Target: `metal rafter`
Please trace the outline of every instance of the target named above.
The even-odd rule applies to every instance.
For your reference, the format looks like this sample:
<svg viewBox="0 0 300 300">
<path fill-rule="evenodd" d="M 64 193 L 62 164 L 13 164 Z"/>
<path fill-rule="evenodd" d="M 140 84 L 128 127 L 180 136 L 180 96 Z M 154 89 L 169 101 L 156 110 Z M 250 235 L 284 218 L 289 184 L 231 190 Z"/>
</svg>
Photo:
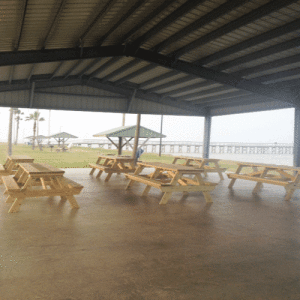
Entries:
<svg viewBox="0 0 300 300">
<path fill-rule="evenodd" d="M 135 66 L 140 63 L 141 63 L 141 60 L 135 59 L 134 60 L 127 63 L 123 66 L 109 74 L 102 78 L 101 77 L 102 82 L 108 81 L 109 80 L 115 76 Z"/>
<path fill-rule="evenodd" d="M 263 57 L 274 54 L 296 47 L 300 45 L 300 38 L 296 38 L 289 41 L 286 41 L 281 43 L 249 54 L 220 64 L 212 68 L 212 69 L 220 71 L 227 69 L 234 66 L 252 61 Z M 265 42 L 270 39 L 283 35 L 300 28 L 300 19 L 275 29 L 267 32 L 255 38 L 251 38 L 251 39 L 234 46 L 230 47 L 230 51 L 227 51 L 228 55 L 243 50 L 246 45 L 249 47 L 256 45 L 261 42 Z M 219 55 L 208 56 L 209 60 L 205 58 L 196 62 L 196 65 L 211 62 L 211 60 L 217 58 L 222 57 L 219 51 L 218 53 Z M 185 79 L 186 81 L 193 80 L 193 77 L 189 75 Z M 156 90 L 162 89 L 158 85 Z M 170 85 L 173 83 L 171 81 Z"/>
<path fill-rule="evenodd" d="M 155 84 L 157 82 L 161 82 L 161 81 L 177 75 L 181 73 L 177 71 L 168 71 L 168 72 L 164 74 L 154 78 L 148 80 L 144 82 L 139 86 L 142 88 L 143 88 L 149 85 Z"/>
<path fill-rule="evenodd" d="M 230 73 L 234 76 L 236 76 L 240 77 L 249 75 L 266 71 L 280 67 L 291 64 L 298 63 L 300 62 L 300 54 L 295 55 L 283 58 L 273 61 L 256 66 L 248 68 L 232 73 Z"/>
<path fill-rule="evenodd" d="M 148 15 L 140 22 L 134 26 L 131 30 L 124 35 L 119 42 L 121 45 L 124 41 L 125 43 L 129 38 L 154 18 L 156 17 L 163 11 L 177 1 L 178 0 L 166 0 L 152 12 Z"/>
<path fill-rule="evenodd" d="M 253 94 L 246 91 L 237 91 L 230 93 L 222 94 L 215 96 L 209 96 L 209 95 L 200 99 L 201 100 L 190 100 L 191 103 L 195 105 L 208 103 L 213 102 L 214 102 L 231 99 L 236 98 L 243 96 L 253 95 Z"/>
<path fill-rule="evenodd" d="M 195 63 L 201 65 L 205 65 L 211 62 L 220 58 L 221 57 L 225 57 L 241 51 L 272 39 L 282 36 L 299 29 L 299 19 L 296 20 L 281 26 L 258 35 L 239 43 L 220 51 L 216 52 L 215 53 L 195 61 Z"/>
<path fill-rule="evenodd" d="M 138 8 L 144 4 L 146 0 L 139 0 L 130 8 L 128 12 L 124 15 L 109 29 L 107 33 L 102 36 L 96 43 L 97 46 L 101 46 L 106 39 L 118 28 L 120 27 L 123 22 L 127 20 L 127 18 L 131 16 Z"/>
<path fill-rule="evenodd" d="M 298 67 L 290 70 L 289 70 L 278 72 L 272 74 L 264 75 L 250 80 L 254 83 L 260 83 L 265 82 L 282 79 L 286 78 L 291 76 L 300 75 L 300 68 Z M 288 83 L 289 82 L 285 80 L 284 82 Z"/>
<path fill-rule="evenodd" d="M 98 68 L 88 75 L 89 78 L 96 77 L 99 73 L 103 71 L 114 64 L 121 59 L 118 57 L 113 57 Z"/>
<path fill-rule="evenodd" d="M 169 15 L 148 31 L 144 34 L 135 40 L 132 44 L 133 47 L 137 49 L 144 43 L 163 29 L 187 13 L 191 10 L 200 5 L 201 3 L 205 1 L 206 0 L 189 0 L 183 4 Z"/>
<path fill-rule="evenodd" d="M 88 26 L 81 36 L 79 37 L 78 46 L 83 45 L 84 40 L 93 28 L 102 17 L 117 1 L 118 0 L 109 0 L 104 7 L 100 6 L 100 11 L 97 15 Z M 100 1 L 99 4 L 100 5 L 104 2 Z"/>
<path fill-rule="evenodd" d="M 296 38 L 291 40 L 282 42 L 282 43 L 272 46 L 263 49 L 243 56 L 220 64 L 212 68 L 219 71 L 228 69 L 232 67 L 253 61 L 261 58 L 267 56 L 282 52 L 296 47 L 300 46 L 300 38 Z M 299 21 L 299 26 L 300 24 L 300 19 Z"/>
<path fill-rule="evenodd" d="M 115 82 L 115 85 L 120 85 L 127 81 L 144 73 L 148 71 L 153 69 L 153 65 L 151 64 L 149 65 L 148 65 L 138 70 L 133 72 L 133 73 L 127 75 L 120 79 Z"/>
<path fill-rule="evenodd" d="M 202 98 L 202 97 L 207 95 L 211 95 L 215 93 L 219 93 L 222 92 L 222 94 L 226 93 L 230 93 L 236 91 L 234 88 L 226 86 L 220 86 L 218 87 L 209 89 L 192 93 L 183 96 L 175 97 L 173 98 L 178 99 L 190 101 L 193 101 L 192 97 L 193 98 Z"/>
<path fill-rule="evenodd" d="M 158 53 L 171 44 L 185 37 L 194 31 L 195 31 L 222 16 L 226 14 L 247 2 L 247 0 L 229 0 L 211 11 L 192 23 L 173 35 L 168 38 L 162 42 L 155 46 L 153 50 Z"/>
<path fill-rule="evenodd" d="M 68 78 L 71 74 L 82 62 L 83 61 L 79 60 L 64 74 L 64 79 Z"/>
<path fill-rule="evenodd" d="M 230 74 L 225 73 L 216 71 L 208 68 L 197 66 L 191 63 L 185 62 L 178 59 L 175 63 L 172 58 L 141 49 L 139 49 L 135 55 L 141 59 L 151 62 L 159 64 L 168 68 L 187 73 L 194 75 L 223 84 L 248 91 L 258 94 L 276 99 L 276 100 L 289 101 L 293 103 L 298 103 L 298 99 L 280 90 L 270 88 L 264 85 L 254 84 L 249 80 L 233 76 Z"/>
<path fill-rule="evenodd" d="M 178 101 L 168 97 L 162 99 L 160 96 L 153 93 L 151 94 L 146 94 L 138 89 L 136 92 L 136 98 L 152 102 L 168 105 L 182 109 L 192 112 L 197 113 L 202 116 L 205 114 L 205 110 L 200 109 L 186 101 Z M 102 83 L 100 79 L 93 78 L 87 81 L 83 81 L 83 84 L 93 87 L 121 94 L 129 98 L 132 94 L 134 89 L 126 85 L 122 85 L 122 87 L 117 87 L 109 83 Z"/>
<path fill-rule="evenodd" d="M 268 3 L 229 23 L 224 25 L 213 31 L 205 35 L 183 47 L 173 52 L 172 55 L 177 59 L 188 52 L 193 50 L 198 47 L 208 43 L 213 40 L 237 29 L 274 12 L 293 3 L 299 0 L 284 0 L 286 1 L 279 0 L 275 0 Z"/>
</svg>

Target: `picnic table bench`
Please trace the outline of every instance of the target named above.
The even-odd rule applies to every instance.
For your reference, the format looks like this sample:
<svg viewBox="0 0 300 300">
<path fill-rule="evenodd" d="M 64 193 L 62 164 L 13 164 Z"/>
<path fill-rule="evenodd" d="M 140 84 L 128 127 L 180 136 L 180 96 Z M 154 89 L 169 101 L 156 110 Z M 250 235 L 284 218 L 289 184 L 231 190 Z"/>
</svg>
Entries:
<svg viewBox="0 0 300 300">
<path fill-rule="evenodd" d="M 171 163 L 176 164 L 177 164 L 181 162 L 183 166 L 192 166 L 199 169 L 204 173 L 205 177 L 207 177 L 207 173 L 211 172 L 215 172 L 218 173 L 221 180 L 225 180 L 224 179 L 222 172 L 226 171 L 226 168 L 220 168 L 219 163 L 220 159 L 204 158 L 187 157 L 179 156 L 175 156 L 173 162 Z"/>
<path fill-rule="evenodd" d="M 263 184 L 271 184 L 280 186 L 284 187 L 286 191 L 285 200 L 290 200 L 295 190 L 300 188 L 300 168 L 293 167 L 281 165 L 273 165 L 241 162 L 238 162 L 238 167 L 235 173 L 227 173 L 228 178 L 232 180 L 231 181 L 228 187 L 232 188 L 236 180 L 239 179 L 254 181 L 257 182 L 252 192 L 255 194 L 262 188 Z M 252 172 L 245 173 L 241 173 L 242 170 L 252 168 Z"/>
<path fill-rule="evenodd" d="M 134 182 L 138 182 L 146 184 L 146 187 L 142 195 L 146 196 L 152 187 L 153 187 L 161 190 L 164 194 L 159 204 L 166 204 L 170 198 L 173 192 L 181 192 L 185 193 L 199 191 L 203 193 L 204 197 L 207 202 L 213 202 L 210 193 L 215 187 L 217 183 L 204 182 L 200 174 L 200 171 L 190 166 L 186 166 L 154 162 L 137 162 L 138 166 L 134 173 L 125 175 L 130 181 L 125 189 L 128 189 L 132 186 Z M 140 174 L 146 168 L 154 168 L 154 172 L 149 174 Z M 192 175 L 193 178 L 185 177 Z"/>
<path fill-rule="evenodd" d="M 28 156 L 24 155 L 10 155 L 12 156 L 7 156 L 7 157 L 6 161 L 4 165 L 0 164 L 0 184 L 2 184 L 2 181 L 1 176 L 5 176 L 10 175 L 15 173 L 17 169 L 17 164 L 20 163 L 29 162 L 33 162 L 34 160 L 34 159 Z"/>
<path fill-rule="evenodd" d="M 64 176 L 65 171 L 59 169 L 46 164 L 32 163 L 19 163 L 17 171 L 14 176 L 2 176 L 2 180 L 5 186 L 5 190 L 4 194 L 8 195 L 5 203 L 13 203 L 8 213 L 17 212 L 24 199 L 30 197 L 39 197 L 60 196 L 62 200 L 68 200 L 72 207 L 73 208 L 80 208 L 74 196 L 79 194 L 83 188 L 83 186 Z M 41 189 L 33 188 L 34 187 L 41 187 Z"/>
<path fill-rule="evenodd" d="M 118 173 L 116 174 L 134 172 L 135 170 L 134 159 L 130 156 L 125 156 L 105 155 L 99 155 L 97 160 L 95 164 L 89 164 L 89 165 L 92 169 L 90 173 L 92 176 L 96 169 L 100 170 L 99 171 L 95 178 L 99 178 L 103 172 L 107 173 L 108 174 L 106 178 L 105 177 L 105 182 L 109 181 L 113 173 Z M 100 162 L 103 160 L 103 163 Z"/>
</svg>

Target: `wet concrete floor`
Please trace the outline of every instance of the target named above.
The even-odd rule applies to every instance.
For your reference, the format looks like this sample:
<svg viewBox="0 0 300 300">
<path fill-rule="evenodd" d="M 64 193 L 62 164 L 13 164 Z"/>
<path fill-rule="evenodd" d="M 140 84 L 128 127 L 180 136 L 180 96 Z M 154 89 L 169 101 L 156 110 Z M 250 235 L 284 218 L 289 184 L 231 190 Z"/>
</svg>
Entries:
<svg viewBox="0 0 300 300">
<path fill-rule="evenodd" d="M 228 189 L 229 180 L 221 181 L 212 193 L 214 203 L 206 204 L 202 193 L 190 193 L 188 197 L 176 192 L 165 206 L 157 205 L 162 195 L 157 189 L 151 189 L 147 197 L 141 197 L 144 185 L 137 183 L 128 191 L 124 191 L 127 181 L 123 175 L 113 175 L 108 183 L 89 175 L 89 169 L 66 169 L 66 176 L 84 185 L 84 191 L 76 197 L 81 209 L 71 210 L 69 203 L 56 198 L 26 199 L 18 213 L 8 214 L 10 204 L 5 204 L 4 187 L 0 186 L 0 300 L 54 299 L 59 300 L 103 299 L 132 300 L 138 299 L 171 300 L 193 299 L 230 300 L 271 300 L 300 299 L 300 192 L 296 193 L 289 203 L 284 200 L 284 188 L 266 184 L 257 197 L 251 194 L 255 182 L 237 181 L 232 191 Z M 219 182 L 218 177 L 210 173 L 208 180 Z"/>
</svg>

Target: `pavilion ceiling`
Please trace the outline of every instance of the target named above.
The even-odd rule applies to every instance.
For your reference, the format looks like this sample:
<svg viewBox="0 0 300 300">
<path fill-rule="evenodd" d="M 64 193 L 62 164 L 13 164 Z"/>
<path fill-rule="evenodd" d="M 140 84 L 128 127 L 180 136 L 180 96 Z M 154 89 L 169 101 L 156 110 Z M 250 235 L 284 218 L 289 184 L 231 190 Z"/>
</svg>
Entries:
<svg viewBox="0 0 300 300">
<path fill-rule="evenodd" d="M 257 110 L 299 106 L 300 60 L 300 1 L 290 0 L 229 0 L 196 0 L 110 0 L 12 0 L 0 2 L 0 105 L 47 108 L 51 108 L 51 100 L 65 99 L 59 89 L 71 86 L 86 86 L 86 96 L 91 96 L 89 92 L 97 89 L 112 93 L 97 98 L 98 104 L 89 106 L 87 110 L 112 111 L 114 107 L 104 103 L 109 98 L 120 94 L 119 101 L 114 102 L 116 112 L 168 113 L 168 109 L 160 110 L 159 106 L 150 109 L 151 104 L 160 104 L 170 108 L 170 114 L 183 113 L 198 115 L 217 114 Z M 28 91 L 29 101 L 11 102 L 6 94 L 17 91 Z M 48 92 L 49 102 L 33 101 L 33 96 Z M 69 99 L 62 107 L 69 110 L 82 108 Z M 133 96 L 141 102 L 134 105 Z M 67 95 L 76 97 L 76 92 Z M 143 106 L 143 101 L 147 102 L 148 106 Z"/>
</svg>

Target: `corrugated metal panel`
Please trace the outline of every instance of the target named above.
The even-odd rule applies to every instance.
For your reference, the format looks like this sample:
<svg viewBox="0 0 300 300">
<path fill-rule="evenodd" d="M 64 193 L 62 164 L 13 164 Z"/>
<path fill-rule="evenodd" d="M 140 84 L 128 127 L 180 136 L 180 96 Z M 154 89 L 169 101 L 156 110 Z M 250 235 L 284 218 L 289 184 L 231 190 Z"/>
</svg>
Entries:
<svg viewBox="0 0 300 300">
<path fill-rule="evenodd" d="M 13 91 L 9 92 L 4 92 L 0 93 L 0 100 L 1 106 L 10 107 L 21 107 L 19 108 L 29 107 L 29 102 L 30 92 L 28 91 Z"/>
<path fill-rule="evenodd" d="M 138 31 L 130 37 L 129 42 L 132 41 L 136 40 L 139 36 L 141 36 L 152 28 L 169 15 L 175 10 L 179 7 L 184 3 L 188 1 L 189 0 L 179 0 L 175 2 L 162 12 L 144 26 Z"/>
<path fill-rule="evenodd" d="M 9 79 L 10 69 L 13 67 L 9 66 L 3 66 L 5 67 L 0 67 L 0 82 L 4 81 L 8 81 Z"/>
<path fill-rule="evenodd" d="M 139 76 L 132 79 L 130 81 L 134 83 L 139 84 L 143 83 L 151 79 L 155 78 L 168 72 L 170 72 L 170 70 L 162 67 L 157 66 L 151 70 L 140 75 Z"/>
<path fill-rule="evenodd" d="M 42 108 L 68 110 L 91 111 L 119 112 L 124 112 L 127 108 L 127 101 L 123 99 L 116 99 L 106 98 L 108 99 L 103 98 L 99 99 L 98 97 L 77 97 L 65 95 L 36 94 L 35 95 L 34 104 L 36 108 Z"/>
</svg>

